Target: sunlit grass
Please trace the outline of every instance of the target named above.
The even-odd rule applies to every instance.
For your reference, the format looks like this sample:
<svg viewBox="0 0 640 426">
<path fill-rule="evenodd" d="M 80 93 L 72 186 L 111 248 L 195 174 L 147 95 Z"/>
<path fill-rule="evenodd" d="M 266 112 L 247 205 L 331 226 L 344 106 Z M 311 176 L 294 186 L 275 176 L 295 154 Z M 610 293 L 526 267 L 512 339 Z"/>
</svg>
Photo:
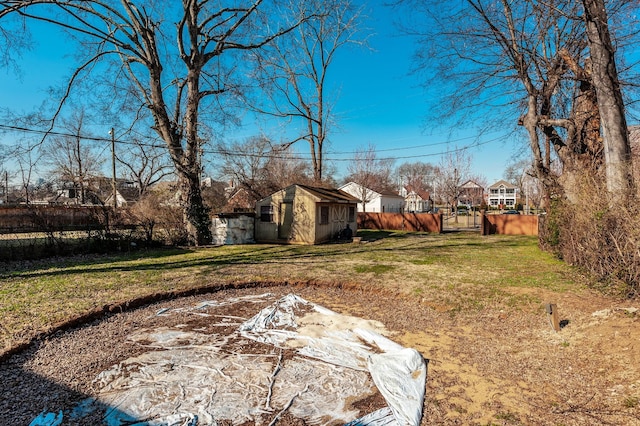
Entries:
<svg viewBox="0 0 640 426">
<path fill-rule="evenodd" d="M 561 292 L 579 288 L 578 275 L 571 268 L 539 249 L 535 237 L 481 236 L 469 233 L 436 235 L 432 234 L 367 231 L 357 231 L 364 241 L 359 244 L 330 244 L 314 246 L 298 246 L 257 244 L 197 249 L 174 249 L 145 251 L 88 257 L 78 257 L 9 265 L 0 274 L 0 347 L 8 345 L 64 320 L 107 305 L 153 294 L 232 283 L 271 282 L 297 282 L 356 283 L 367 289 L 385 289 L 404 293 L 428 305 L 438 306 L 452 314 L 464 311 L 499 307 L 523 309 L 541 302 L 536 296 L 520 289 L 543 289 Z"/>
</svg>

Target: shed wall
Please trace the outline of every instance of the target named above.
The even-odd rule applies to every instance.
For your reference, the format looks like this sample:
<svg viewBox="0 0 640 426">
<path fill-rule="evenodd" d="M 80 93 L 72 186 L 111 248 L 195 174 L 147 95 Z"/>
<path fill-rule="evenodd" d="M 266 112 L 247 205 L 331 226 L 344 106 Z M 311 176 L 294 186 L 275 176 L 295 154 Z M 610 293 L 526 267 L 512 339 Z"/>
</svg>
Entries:
<svg viewBox="0 0 640 426">
<path fill-rule="evenodd" d="M 314 244 L 333 240 L 348 222 L 354 234 L 357 229 L 357 224 L 355 213 L 357 207 L 356 202 L 318 202 L 318 198 L 296 185 L 283 190 L 279 191 L 256 203 L 255 240 L 261 242 L 273 242 L 295 244 Z M 265 221 L 261 214 L 262 207 L 270 207 L 273 214 L 271 221 Z M 353 220 L 349 222 L 349 206 L 354 209 Z"/>
<path fill-rule="evenodd" d="M 255 236 L 257 241 L 266 242 L 282 242 L 304 244 L 313 244 L 315 240 L 315 233 L 316 213 L 315 202 L 308 194 L 294 186 L 277 192 L 266 198 L 257 202 L 256 207 L 256 213 Z M 271 206 L 272 216 L 272 221 L 268 222 L 262 220 L 261 212 L 262 206 Z M 284 204 L 291 204 L 292 212 L 290 216 L 286 214 L 288 206 Z M 282 234 L 282 227 L 287 230 L 286 235 Z"/>
</svg>

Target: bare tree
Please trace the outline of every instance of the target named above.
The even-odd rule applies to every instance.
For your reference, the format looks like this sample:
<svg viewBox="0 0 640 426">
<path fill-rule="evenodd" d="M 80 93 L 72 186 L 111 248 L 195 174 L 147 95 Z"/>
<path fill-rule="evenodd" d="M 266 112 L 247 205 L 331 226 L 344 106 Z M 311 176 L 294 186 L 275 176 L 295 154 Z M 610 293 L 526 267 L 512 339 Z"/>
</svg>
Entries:
<svg viewBox="0 0 640 426">
<path fill-rule="evenodd" d="M 347 166 L 348 176 L 344 177 L 346 182 L 353 182 L 358 184 L 360 188 L 360 192 L 356 196 L 361 200 L 363 208 L 373 199 L 374 193 L 373 191 L 378 192 L 393 190 L 394 186 L 392 181 L 393 161 L 390 159 L 378 158 L 375 146 L 370 144 L 365 148 L 360 148 L 356 150 L 354 158 Z"/>
<path fill-rule="evenodd" d="M 153 118 L 155 132 L 165 142 L 178 178 L 185 223 L 191 244 L 209 243 L 211 237 L 209 216 L 202 199 L 200 180 L 201 169 L 199 152 L 203 141 L 200 137 L 200 127 L 205 124 L 203 110 L 221 110 L 222 95 L 235 93 L 241 85 L 241 73 L 245 74 L 243 54 L 260 48 L 291 31 L 307 18 L 306 12 L 289 19 L 281 2 L 257 0 L 232 1 L 184 0 L 179 3 L 167 1 L 123 0 L 117 3 L 104 0 L 75 1 L 71 0 L 18 0 L 0 2 L 0 20 L 5 21 L 12 18 L 26 21 L 38 21 L 61 27 L 80 43 L 86 56 L 72 75 L 61 102 L 65 101 L 78 80 L 89 72 L 102 70 L 97 64 L 108 58 L 115 60 L 119 67 L 108 77 L 114 81 L 113 87 L 121 86 L 129 98 L 137 101 Z"/>
<path fill-rule="evenodd" d="M 398 166 L 395 173 L 398 177 L 401 186 L 408 186 L 416 190 L 428 191 L 433 192 L 434 183 L 437 172 L 437 167 L 429 163 L 417 162 L 411 163 L 404 163 Z"/>
<path fill-rule="evenodd" d="M 597 96 L 597 102 L 602 120 L 602 125 L 606 173 L 607 188 L 617 201 L 621 202 L 632 195 L 633 181 L 631 170 L 631 153 L 623 99 L 616 65 L 614 48 L 609 31 L 607 10 L 604 0 L 581 0 L 585 10 L 586 32 L 588 37 L 592 66 L 592 78 Z"/>
<path fill-rule="evenodd" d="M 437 182 L 439 194 L 446 202 L 452 210 L 456 209 L 458 205 L 458 201 L 462 190 L 461 185 L 471 178 L 471 156 L 465 150 L 459 149 L 455 149 L 444 154 L 442 157 L 438 167 L 439 173 Z M 455 222 L 457 223 L 458 219 L 456 214 Z"/>
<path fill-rule="evenodd" d="M 62 127 L 65 133 L 51 136 L 43 147 L 43 155 L 44 163 L 50 167 L 49 174 L 64 185 L 71 185 L 73 190 L 78 195 L 73 197 L 82 205 L 86 200 L 86 188 L 92 177 L 99 175 L 103 160 L 91 140 L 86 140 L 85 112 L 80 110 L 75 112 L 70 118 L 62 120 Z"/>
<path fill-rule="evenodd" d="M 503 174 L 503 178 L 508 182 L 516 186 L 521 190 L 522 188 L 522 184 L 524 181 L 524 176 L 529 173 L 532 173 L 531 161 L 527 159 L 523 159 L 511 164 L 506 168 Z"/>
<path fill-rule="evenodd" d="M 208 207 L 211 209 L 212 213 L 218 213 L 225 212 L 223 209 L 225 208 L 228 202 L 227 195 L 227 183 L 219 181 L 212 180 L 203 186 L 203 196 Z"/>
<path fill-rule="evenodd" d="M 303 130 L 291 143 L 303 140 L 308 143 L 314 179 L 317 184 L 322 182 L 324 177 L 324 154 L 329 131 L 333 120 L 332 105 L 336 96 L 328 92 L 328 84 L 330 80 L 330 67 L 337 53 L 349 45 L 361 45 L 365 42 L 356 39 L 358 32 L 358 22 L 361 17 L 360 9 L 356 9 L 351 0 L 311 0 L 306 2 L 292 1 L 291 5 L 296 11 L 308 3 L 313 4 L 313 8 L 318 10 L 318 15 L 300 25 L 295 32 L 295 37 L 278 40 L 271 48 L 255 52 L 264 88 L 270 102 L 269 106 L 257 107 L 261 112 L 290 120 L 295 124 L 299 124 Z"/>
<path fill-rule="evenodd" d="M 2 188 L 1 197 L 2 202 L 6 204 L 9 202 L 9 171 L 5 167 L 5 151 L 4 146 L 0 145 L 0 187 Z"/>
<path fill-rule="evenodd" d="M 520 197 L 526 208 L 530 208 L 532 204 L 539 208 L 542 197 L 542 192 L 534 169 L 530 159 L 522 159 L 508 166 L 505 171 L 503 176 L 506 181 L 516 186 Z"/>
<path fill-rule="evenodd" d="M 125 145 L 120 144 L 116 156 L 117 160 L 126 170 L 124 175 L 135 183 L 140 196 L 144 195 L 148 188 L 164 179 L 172 174 L 173 170 L 170 159 L 167 154 L 166 150 L 152 142 L 145 142 L 139 138 L 135 138 Z"/>
<path fill-rule="evenodd" d="M 38 148 L 38 144 L 31 142 L 25 143 L 15 149 L 15 158 L 17 162 L 21 191 L 23 193 L 24 201 L 28 205 L 31 201 L 31 194 L 33 191 L 33 181 L 35 168 L 41 158 L 42 154 Z"/>
<path fill-rule="evenodd" d="M 307 183 L 312 180 L 308 176 L 308 165 L 297 156 L 290 146 L 275 145 L 266 137 L 253 137 L 244 141 L 227 144 L 219 144 L 217 149 L 221 155 L 223 160 L 221 171 L 224 177 L 232 180 L 238 187 L 246 190 L 254 200 L 258 200 L 284 187 L 294 183 Z"/>
<path fill-rule="evenodd" d="M 487 126 L 504 126 L 505 115 L 509 116 L 526 130 L 537 176 L 547 190 L 547 200 L 553 195 L 564 194 L 573 200 L 577 184 L 587 170 L 593 175 L 601 175 L 603 160 L 602 140 L 599 136 L 600 118 L 594 89 L 591 83 L 592 66 L 589 60 L 588 41 L 580 1 L 562 0 L 551 5 L 544 1 L 530 0 L 519 2 L 508 1 L 468 0 L 453 5 L 426 0 L 406 0 L 401 3 L 409 3 L 430 18 L 429 23 L 436 31 L 416 32 L 424 37 L 424 44 L 418 55 L 417 65 L 424 69 L 438 69 L 430 82 L 448 82 L 456 87 L 443 92 L 452 93 L 442 112 L 466 123 L 480 115 Z M 620 12 L 629 2 L 621 0 L 610 3 Z M 561 163 L 561 168 L 552 165 L 554 161 Z"/>
</svg>

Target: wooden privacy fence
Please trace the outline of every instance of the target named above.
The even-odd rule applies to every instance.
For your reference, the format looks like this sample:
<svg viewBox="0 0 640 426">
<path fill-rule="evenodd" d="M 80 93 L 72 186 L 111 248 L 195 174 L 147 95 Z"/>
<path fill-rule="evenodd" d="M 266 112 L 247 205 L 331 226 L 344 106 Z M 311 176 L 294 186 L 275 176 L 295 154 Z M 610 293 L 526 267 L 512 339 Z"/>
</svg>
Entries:
<svg viewBox="0 0 640 426">
<path fill-rule="evenodd" d="M 18 206 L 0 206 L 0 234 L 39 232 L 65 231 L 98 229 L 103 228 L 108 221 L 108 208 L 97 206 L 56 206 L 34 205 L 22 205 Z"/>
<path fill-rule="evenodd" d="M 358 229 L 399 230 L 417 232 L 443 233 L 443 214 L 418 213 L 358 213 Z M 482 235 L 500 234 L 505 235 L 538 235 L 538 227 L 539 217 L 535 215 L 486 214 L 481 212 L 481 227 L 480 231 Z"/>
<path fill-rule="evenodd" d="M 399 230 L 417 232 L 424 232 L 441 233 L 443 228 L 442 214 L 420 213 L 358 213 L 358 229 L 365 229 L 390 230 Z"/>
<path fill-rule="evenodd" d="M 506 235 L 538 235 L 539 219 L 537 215 L 522 215 L 500 214 L 486 214 L 482 211 L 481 218 L 481 235 L 497 234 Z"/>
</svg>

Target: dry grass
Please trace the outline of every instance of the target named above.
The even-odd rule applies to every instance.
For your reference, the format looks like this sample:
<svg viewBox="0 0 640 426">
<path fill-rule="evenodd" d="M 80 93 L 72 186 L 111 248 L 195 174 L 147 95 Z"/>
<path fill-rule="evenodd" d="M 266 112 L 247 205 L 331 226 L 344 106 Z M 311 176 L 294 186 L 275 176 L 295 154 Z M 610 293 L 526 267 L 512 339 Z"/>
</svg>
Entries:
<svg viewBox="0 0 640 426">
<path fill-rule="evenodd" d="M 334 244 L 318 246 L 276 246 L 262 245 L 232 246 L 191 250 L 162 250 L 114 256 L 77 257 L 7 265 L 0 281 L 0 313 L 2 317 L 1 346 L 6 349 L 65 320 L 108 305 L 157 293 L 186 290 L 192 288 L 234 283 L 261 282 L 318 282 L 354 284 L 397 293 L 409 294 L 450 310 L 478 309 L 488 304 L 519 305 L 524 297 L 504 290 L 510 287 L 535 286 L 561 289 L 576 288 L 572 270 L 537 249 L 535 239 L 524 237 L 481 237 L 471 234 L 440 235 L 362 232 L 366 242 L 359 244 Z"/>
<path fill-rule="evenodd" d="M 640 353 L 636 344 L 640 339 L 639 314 L 622 309 L 634 303 L 590 291 L 584 278 L 574 269 L 538 249 L 535 237 L 481 236 L 463 233 L 442 235 L 362 232 L 363 244 L 332 244 L 312 247 L 258 245 L 148 252 L 129 255 L 70 259 L 10 265 L 0 278 L 0 314 L 3 318 L 1 334 L 4 350 L 68 319 L 110 304 L 154 294 L 235 284 L 280 283 L 318 289 L 315 297 L 327 297 L 328 306 L 337 311 L 385 322 L 400 343 L 417 348 L 430 360 L 424 424 L 525 425 L 562 425 L 617 424 L 640 425 Z M 545 302 L 556 302 L 566 326 L 558 334 L 551 329 L 544 308 Z"/>
</svg>

